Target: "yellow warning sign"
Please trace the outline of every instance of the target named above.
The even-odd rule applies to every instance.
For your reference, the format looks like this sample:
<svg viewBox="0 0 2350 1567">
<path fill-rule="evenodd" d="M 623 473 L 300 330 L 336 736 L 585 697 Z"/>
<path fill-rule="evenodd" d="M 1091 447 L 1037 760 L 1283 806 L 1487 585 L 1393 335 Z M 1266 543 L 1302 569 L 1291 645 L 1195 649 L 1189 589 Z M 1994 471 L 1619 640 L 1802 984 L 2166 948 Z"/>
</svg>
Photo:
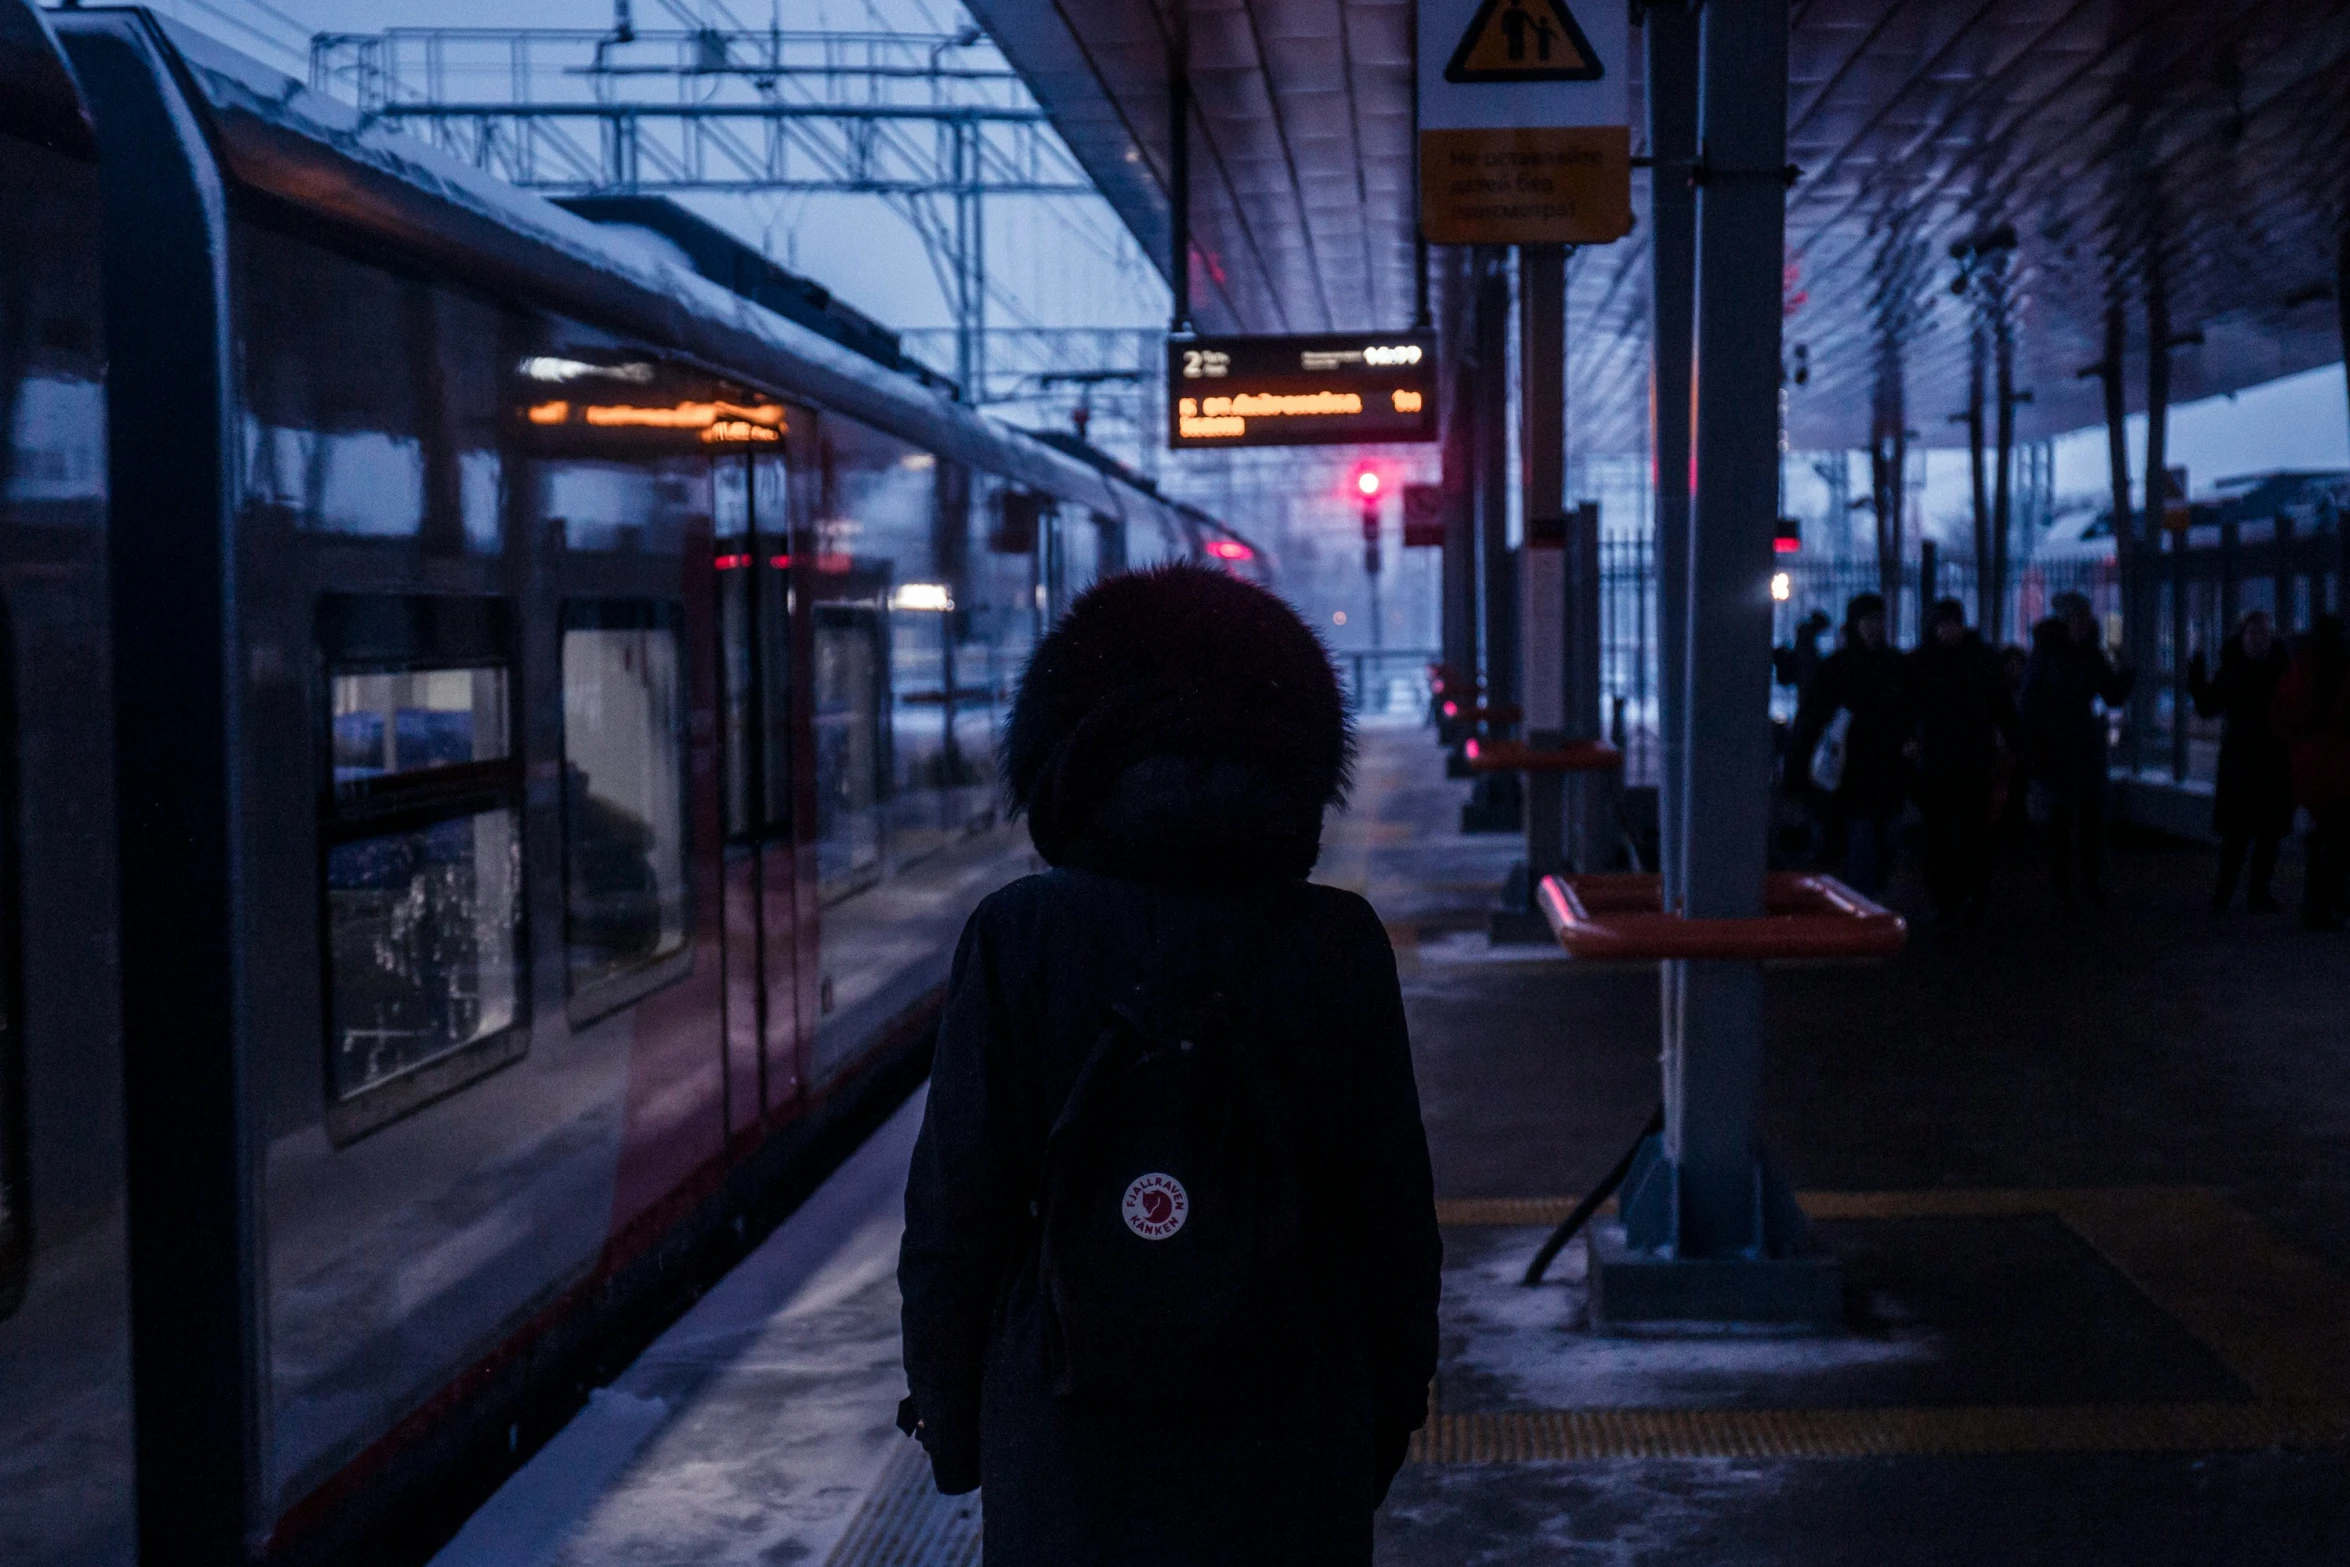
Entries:
<svg viewBox="0 0 2350 1567">
<path fill-rule="evenodd" d="M 1629 128 L 1623 126 L 1504 129 L 1440 129 L 1421 132 L 1421 220 L 1426 239 L 1436 244 L 1605 244 L 1622 238 L 1631 228 Z"/>
<path fill-rule="evenodd" d="M 1444 70 L 1444 79 L 1451 83 L 1577 81 L 1601 81 L 1607 68 L 1564 0 L 1485 0 L 1476 11 Z"/>
</svg>

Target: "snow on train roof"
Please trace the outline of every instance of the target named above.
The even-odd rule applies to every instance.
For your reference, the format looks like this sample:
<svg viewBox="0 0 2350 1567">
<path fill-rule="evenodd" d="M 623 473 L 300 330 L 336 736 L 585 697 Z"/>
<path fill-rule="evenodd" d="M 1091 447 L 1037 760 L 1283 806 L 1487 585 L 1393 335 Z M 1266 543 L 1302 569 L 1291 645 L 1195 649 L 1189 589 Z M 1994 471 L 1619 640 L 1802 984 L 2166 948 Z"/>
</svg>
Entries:
<svg viewBox="0 0 2350 1567">
<path fill-rule="evenodd" d="M 956 460 L 1127 520 L 1141 521 L 1166 504 L 711 282 L 681 264 L 614 242 L 593 223 L 465 164 L 182 24 L 144 13 L 183 62 L 226 169 L 242 182 L 315 213 L 388 239 L 518 294 L 589 315 L 699 360 L 706 368 L 855 417 Z"/>
</svg>

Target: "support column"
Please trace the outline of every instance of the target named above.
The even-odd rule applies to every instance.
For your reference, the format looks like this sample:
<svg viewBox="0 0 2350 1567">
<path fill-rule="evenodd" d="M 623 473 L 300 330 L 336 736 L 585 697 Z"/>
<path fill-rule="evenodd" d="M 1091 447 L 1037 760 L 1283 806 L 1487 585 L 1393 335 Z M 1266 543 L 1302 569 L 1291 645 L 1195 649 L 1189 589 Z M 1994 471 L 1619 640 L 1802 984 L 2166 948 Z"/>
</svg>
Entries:
<svg viewBox="0 0 2350 1567">
<path fill-rule="evenodd" d="M 1997 403 L 1990 558 L 1987 567 L 1978 561 L 1978 571 L 1989 576 L 1988 607 L 1980 622 L 1981 633 L 1996 650 L 2008 637 L 2008 592 L 2012 529 L 2015 414 L 2018 404 L 2031 398 L 2029 393 L 2019 393 L 2014 384 L 2014 330 L 2006 315 L 2003 298 L 2002 316 L 1995 325 L 1995 388 Z"/>
<path fill-rule="evenodd" d="M 1977 319 L 1970 331 L 1970 370 L 1968 404 L 1964 418 L 1967 426 L 1970 462 L 1972 537 L 1976 578 L 1976 625 L 1987 633 L 1992 619 L 1991 597 L 1992 511 L 1986 467 L 1988 379 L 1988 343 L 1978 304 Z M 1935 592 L 1930 584 L 1921 590 L 1921 616 L 1918 633 L 1921 646 L 1930 631 L 1924 618 Z"/>
<path fill-rule="evenodd" d="M 1478 557 L 1477 579 L 1486 703 L 1492 707 L 1519 703 L 1519 645 L 1516 565 L 1507 540 L 1507 375 L 1510 286 L 1505 250 L 1479 246 L 1474 256 L 1472 372 L 1475 384 L 1472 419 L 1475 526 Z M 1462 810 L 1463 832 L 1513 832 L 1522 826 L 1522 791 L 1517 774 L 1504 772 L 1481 775 Z"/>
<path fill-rule="evenodd" d="M 1509 406 L 1507 337 L 1511 312 L 1511 284 L 1506 250 L 1486 247 L 1481 254 L 1478 295 L 1479 371 L 1479 523 L 1489 704 L 1514 706 L 1520 702 L 1516 575 L 1508 534 L 1508 493 L 1507 426 Z"/>
<path fill-rule="evenodd" d="M 1689 661 L 1684 675 L 1689 729 L 1705 746 L 1685 757 L 1685 904 L 1691 917 L 1760 917 L 1771 802 L 1772 745 L 1765 684 L 1771 641 L 1776 498 L 1789 10 L 1787 0 L 1712 0 L 1701 13 L 1701 180 L 1697 197 L 1695 479 L 1690 536 Z M 1761 972 L 1753 962 L 1691 962 L 1682 968 L 1677 998 L 1668 990 L 1663 1050 L 1666 1130 L 1646 1143 L 1623 1192 L 1624 1228 L 1594 1237 L 1593 1320 L 1603 1326 L 1680 1321 L 1831 1325 L 1841 1316 L 1840 1281 L 1833 1261 L 1799 1254 L 1803 1226 L 1790 1194 L 1761 1161 L 1757 1137 L 1763 1033 Z"/>
<path fill-rule="evenodd" d="M 1697 155 L 1698 25 L 1694 11 L 1670 0 L 1645 10 L 1646 92 L 1651 153 L 1652 357 L 1651 453 L 1657 565 L 1658 693 L 1660 868 L 1666 907 L 1679 908 L 1684 888 L 1683 853 L 1687 839 L 1686 794 L 1681 777 L 1688 751 L 1685 687 L 1688 658 L 1688 583 L 1695 230 L 1695 192 L 1688 175 Z M 1663 965 L 1668 1015 L 1679 986 L 1678 964 Z"/>
<path fill-rule="evenodd" d="M 1525 736 L 1530 746 L 1555 748 L 1572 730 L 1566 706 L 1569 625 L 1564 507 L 1565 251 L 1561 246 L 1523 246 L 1518 251 L 1519 396 L 1522 540 L 1518 563 L 1520 579 L 1521 702 L 1525 710 Z M 1530 939 L 1548 939 L 1549 931 L 1531 896 L 1541 877 L 1566 869 L 1565 778 L 1557 773 L 1535 773 L 1525 779 L 1526 843 L 1525 875 L 1506 890 L 1505 903 L 1528 917 Z"/>
<path fill-rule="evenodd" d="M 1447 423 L 1441 450 L 1444 539 L 1441 555 L 1442 661 L 1451 670 L 1473 680 L 1478 663 L 1474 438 L 1474 371 L 1464 362 L 1454 371 L 1447 401 Z M 1443 724 L 1440 736 L 1448 746 L 1458 740 L 1455 725 Z M 1466 705 L 1472 693 L 1462 692 L 1454 699 Z"/>
<path fill-rule="evenodd" d="M 2093 372 L 2100 376 L 2107 434 L 2110 498 L 2126 647 L 2139 614 L 2136 603 L 2140 573 L 2126 436 L 2126 388 L 2124 378 L 2126 321 L 2123 304 L 2117 299 L 2106 310 L 2104 357 Z"/>
<path fill-rule="evenodd" d="M 1566 620 L 1565 695 L 1565 739 L 1596 741 L 1612 738 L 1601 714 L 1603 674 L 1603 590 L 1600 545 L 1600 508 L 1597 502 L 1583 502 L 1566 513 L 1564 545 Z M 1617 837 L 1616 799 L 1621 777 L 1613 771 L 1576 774 L 1568 779 L 1566 852 L 1573 866 L 1584 872 L 1608 871 L 1615 864 Z"/>
<path fill-rule="evenodd" d="M 2189 581 L 2188 536 L 2185 532 L 2166 533 L 2171 561 L 2170 579 L 2171 589 L 2170 623 L 2172 634 L 2172 666 L 2169 684 L 2172 695 L 2170 765 L 2173 782 L 2184 783 L 2189 773 L 2190 747 L 2187 640 L 2189 635 Z"/>
<path fill-rule="evenodd" d="M 1464 680 L 1474 680 L 1478 659 L 1475 512 L 1473 317 L 1467 298 L 1471 276 L 1464 254 L 1453 247 L 1442 254 L 1444 314 L 1441 341 L 1444 387 L 1440 485 L 1445 528 L 1441 557 L 1441 661 Z M 1446 748 L 1458 744 L 1467 726 L 1439 717 L 1439 740 Z M 1464 690 L 1452 698 L 1465 707 L 1472 695 Z M 1424 245 L 1420 251 L 1424 279 L 1428 257 Z"/>
<path fill-rule="evenodd" d="M 2172 335 L 2165 288 L 2158 274 L 2149 278 L 2147 305 L 2147 432 L 2141 520 L 2135 547 L 2141 567 L 2135 574 L 2137 600 L 2125 626 L 2125 648 L 2138 677 L 2129 703 L 2130 738 L 2126 754 L 2133 778 L 2151 762 L 2157 695 L 2155 668 L 2158 645 L 2157 613 L 2161 542 L 2167 498 L 2167 419 L 2170 387 L 2169 356 Z"/>
</svg>

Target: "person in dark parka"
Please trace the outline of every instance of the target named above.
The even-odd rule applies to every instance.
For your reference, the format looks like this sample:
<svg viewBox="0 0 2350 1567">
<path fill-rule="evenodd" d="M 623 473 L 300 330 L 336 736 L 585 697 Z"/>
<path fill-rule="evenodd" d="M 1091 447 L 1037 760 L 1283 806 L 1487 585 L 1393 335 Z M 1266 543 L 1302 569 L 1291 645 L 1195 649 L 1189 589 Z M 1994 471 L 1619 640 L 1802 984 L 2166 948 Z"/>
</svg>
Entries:
<svg viewBox="0 0 2350 1567">
<path fill-rule="evenodd" d="M 1906 658 L 1904 674 L 1916 723 L 1916 795 L 1923 818 L 1927 882 L 1938 912 L 1945 917 L 1976 917 L 1989 853 L 1994 788 L 2002 741 L 2012 749 L 2021 741 L 2011 694 L 1998 657 L 1966 622 L 1963 606 L 1953 598 L 1934 604 L 1925 638 Z"/>
<path fill-rule="evenodd" d="M 1825 817 L 1844 881 L 1865 895 L 1880 892 L 1891 873 L 1907 790 L 1907 762 L 1903 753 L 1913 727 L 1900 653 L 1887 645 L 1885 603 L 1878 594 L 1863 593 L 1849 600 L 1840 647 L 1822 661 L 1799 706 L 1785 760 L 1791 784 Z M 1844 763 L 1835 789 L 1823 791 L 1813 779 L 1812 760 L 1840 712 L 1851 714 L 1844 732 Z"/>
<path fill-rule="evenodd" d="M 2051 876 L 2059 903 L 2069 908 L 2073 899 L 2073 871 L 2077 862 L 2083 892 L 2094 907 L 2103 904 L 2104 805 L 2108 788 L 2106 720 L 2095 704 L 2117 709 L 2134 686 L 2134 671 L 2116 665 L 2100 642 L 2097 621 L 2087 598 L 2077 592 L 2060 593 L 2052 605 L 2056 613 L 2036 627 L 2022 695 L 2022 719 L 2035 787 L 2046 806 Z"/>
<path fill-rule="evenodd" d="M 2310 930 L 2333 931 L 2342 928 L 2346 899 L 2350 899 L 2350 642 L 2340 615 L 2319 615 L 2281 680 L 2273 708 L 2275 723 L 2290 745 L 2294 797 L 2311 819 L 2305 842 L 2305 883 L 2302 922 Z"/>
<path fill-rule="evenodd" d="M 2205 654 L 2196 652 L 2189 671 L 2189 692 L 2198 714 L 2224 720 L 2215 784 L 2213 825 L 2222 842 L 2220 872 L 2213 899 L 2214 909 L 2227 909 L 2249 853 L 2248 908 L 2260 912 L 2278 908 L 2270 889 L 2280 840 L 2291 828 L 2293 809 L 2290 746 L 2273 719 L 2275 697 L 2290 661 L 2266 611 L 2251 611 L 2222 646 L 2217 674 L 2211 674 Z"/>
<path fill-rule="evenodd" d="M 1357 895 L 1310 883 L 1325 809 L 1342 800 L 1353 743 L 1337 681 L 1323 647 L 1289 608 L 1256 586 L 1180 564 L 1107 579 L 1084 595 L 1034 652 L 1002 744 L 1007 791 L 1050 870 L 999 890 L 969 920 L 956 956 L 909 1184 L 900 1271 L 909 1405 L 942 1492 L 982 1491 L 985 1561 L 1003 1567 L 1368 1566 L 1372 1515 L 1422 1422 L 1436 1357 L 1440 1253 L 1428 1159 L 1393 956 L 1377 914 Z M 1145 974 L 1154 985 L 1224 992 L 1287 1112 L 1284 1144 L 1299 1201 L 1286 1346 L 1189 1405 L 1119 1404 L 1058 1393 L 1056 1319 L 1039 1276 L 1046 1147 L 1114 1002 Z"/>
</svg>

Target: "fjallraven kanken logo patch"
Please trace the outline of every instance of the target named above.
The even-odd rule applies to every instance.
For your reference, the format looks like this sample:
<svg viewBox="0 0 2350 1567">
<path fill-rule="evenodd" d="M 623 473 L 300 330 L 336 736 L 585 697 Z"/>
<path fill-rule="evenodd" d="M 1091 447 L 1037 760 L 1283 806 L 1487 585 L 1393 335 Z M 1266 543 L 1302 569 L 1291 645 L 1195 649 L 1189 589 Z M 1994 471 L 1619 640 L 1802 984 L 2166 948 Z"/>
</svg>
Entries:
<svg viewBox="0 0 2350 1567">
<path fill-rule="evenodd" d="M 1183 1186 L 1171 1175 L 1155 1172 L 1140 1176 L 1130 1184 L 1123 1197 L 1122 1212 L 1125 1223 L 1136 1234 L 1148 1240 L 1164 1240 L 1183 1228 L 1188 1212 L 1188 1198 Z"/>
</svg>

